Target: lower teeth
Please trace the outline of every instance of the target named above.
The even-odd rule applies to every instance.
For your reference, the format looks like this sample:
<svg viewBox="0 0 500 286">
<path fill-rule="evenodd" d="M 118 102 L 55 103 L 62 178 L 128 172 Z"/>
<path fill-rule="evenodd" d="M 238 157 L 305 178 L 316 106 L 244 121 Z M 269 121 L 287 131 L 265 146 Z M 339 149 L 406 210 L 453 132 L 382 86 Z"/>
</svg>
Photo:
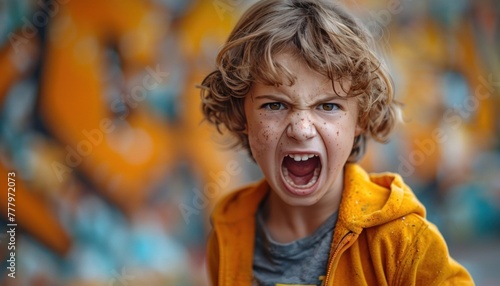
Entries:
<svg viewBox="0 0 500 286">
<path fill-rule="evenodd" d="M 296 185 L 293 181 L 289 176 L 288 169 L 287 169 L 284 167 L 282 167 L 282 171 L 285 179 L 290 185 L 296 188 L 308 188 L 312 186 L 316 183 L 317 180 L 319 175 L 320 169 L 319 167 L 315 168 L 313 175 L 313 176 L 309 182 L 305 185 Z"/>
</svg>

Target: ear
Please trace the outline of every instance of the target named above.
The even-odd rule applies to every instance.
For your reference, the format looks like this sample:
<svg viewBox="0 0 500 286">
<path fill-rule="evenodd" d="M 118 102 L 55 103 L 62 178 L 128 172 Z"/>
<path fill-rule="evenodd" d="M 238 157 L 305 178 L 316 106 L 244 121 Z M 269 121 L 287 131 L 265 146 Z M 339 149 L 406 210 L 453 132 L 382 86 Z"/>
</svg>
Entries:
<svg viewBox="0 0 500 286">
<path fill-rule="evenodd" d="M 363 133 L 363 129 L 359 124 L 359 122 L 356 126 L 355 131 L 355 137 L 358 136 Z"/>
</svg>

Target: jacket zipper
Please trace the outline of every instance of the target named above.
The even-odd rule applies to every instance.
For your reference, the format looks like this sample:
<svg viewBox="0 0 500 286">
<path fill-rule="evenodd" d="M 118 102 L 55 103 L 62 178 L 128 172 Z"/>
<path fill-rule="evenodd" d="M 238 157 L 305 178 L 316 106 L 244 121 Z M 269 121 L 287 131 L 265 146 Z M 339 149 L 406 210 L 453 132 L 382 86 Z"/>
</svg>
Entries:
<svg viewBox="0 0 500 286">
<path fill-rule="evenodd" d="M 344 236 L 336 248 L 328 265 L 327 273 L 323 285 L 327 286 L 329 282 L 333 277 L 332 271 L 337 267 L 339 255 L 341 251 L 344 251 L 345 246 L 349 244 L 351 241 L 352 236 L 353 238 L 353 232 L 350 231 Z"/>
</svg>

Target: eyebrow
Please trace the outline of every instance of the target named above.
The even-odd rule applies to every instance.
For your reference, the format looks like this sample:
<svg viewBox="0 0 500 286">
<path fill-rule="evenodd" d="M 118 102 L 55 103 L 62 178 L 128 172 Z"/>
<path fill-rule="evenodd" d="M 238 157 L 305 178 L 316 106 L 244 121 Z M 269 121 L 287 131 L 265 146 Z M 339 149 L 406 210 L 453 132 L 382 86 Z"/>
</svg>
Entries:
<svg viewBox="0 0 500 286">
<path fill-rule="evenodd" d="M 282 96 L 272 95 L 264 94 L 266 95 L 259 95 L 254 97 L 255 100 L 264 99 L 272 100 L 277 101 L 284 101 L 286 96 Z"/>
<path fill-rule="evenodd" d="M 346 101 L 348 97 L 343 97 L 336 95 L 331 95 L 329 94 L 323 97 L 322 97 L 317 100 L 313 101 L 313 103 L 309 106 L 315 106 L 321 103 L 322 103 L 334 100 L 339 100 Z M 264 94 L 266 95 L 261 95 L 255 96 L 254 100 L 260 100 L 264 99 L 281 102 L 289 103 L 290 102 L 286 99 L 289 97 L 283 96 L 272 95 Z"/>
</svg>

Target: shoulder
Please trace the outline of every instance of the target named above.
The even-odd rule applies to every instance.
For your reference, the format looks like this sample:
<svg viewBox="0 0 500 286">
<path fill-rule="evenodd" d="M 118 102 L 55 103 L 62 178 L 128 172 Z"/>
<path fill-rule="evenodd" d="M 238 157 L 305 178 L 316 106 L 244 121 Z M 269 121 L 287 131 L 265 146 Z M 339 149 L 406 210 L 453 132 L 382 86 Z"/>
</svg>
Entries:
<svg viewBox="0 0 500 286">
<path fill-rule="evenodd" d="M 408 257 L 412 256 L 415 251 L 415 243 L 419 241 L 419 237 L 423 235 L 429 227 L 429 222 L 422 217 L 416 214 L 408 214 L 403 216 L 375 226 L 364 229 L 359 238 L 360 243 L 366 242 L 370 258 L 373 264 L 380 268 L 381 272 L 385 273 L 387 280 L 391 281 L 391 285 L 397 280 L 400 275 L 400 269 L 406 262 Z"/>
<path fill-rule="evenodd" d="M 433 225 L 423 217 L 414 213 L 410 213 L 382 224 L 367 228 L 365 230 L 368 237 L 369 241 L 377 241 L 380 248 L 390 249 L 393 255 L 403 257 L 408 249 L 417 239 L 423 235 L 425 236 L 429 228 Z"/>
<path fill-rule="evenodd" d="M 245 186 L 230 193 L 223 197 L 216 205 L 212 214 L 212 220 L 217 221 L 232 221 L 247 217 L 255 214 L 259 204 L 268 192 L 269 190 L 269 186 L 265 180 L 261 180 L 261 181 Z"/>
<path fill-rule="evenodd" d="M 436 226 L 423 217 L 416 214 L 409 214 L 383 224 L 366 229 L 365 235 L 369 248 L 371 259 L 376 265 L 380 265 L 393 285 L 409 285 L 417 281 L 423 285 L 437 285 L 444 281 L 454 284 L 449 281 L 464 281 L 468 283 L 472 280 L 466 270 L 449 256 L 446 243 Z"/>
</svg>

